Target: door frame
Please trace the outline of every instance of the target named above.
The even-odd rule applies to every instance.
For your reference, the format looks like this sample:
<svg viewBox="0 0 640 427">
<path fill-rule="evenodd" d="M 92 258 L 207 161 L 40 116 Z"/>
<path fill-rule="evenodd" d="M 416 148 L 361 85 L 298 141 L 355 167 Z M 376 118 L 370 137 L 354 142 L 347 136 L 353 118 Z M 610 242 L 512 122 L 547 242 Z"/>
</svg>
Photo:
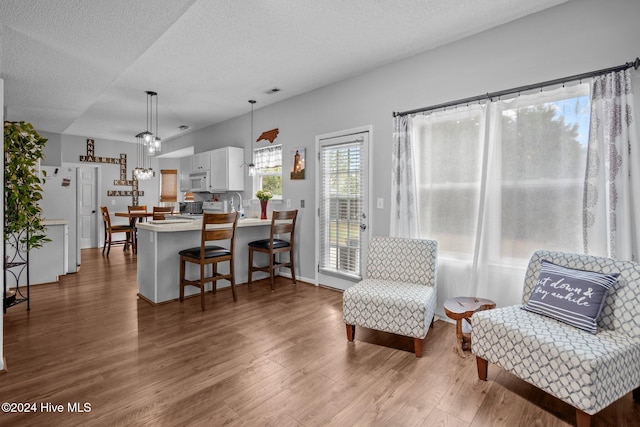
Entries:
<svg viewBox="0 0 640 427">
<path fill-rule="evenodd" d="M 81 226 L 80 221 L 80 196 L 81 192 L 80 183 L 80 172 L 82 167 L 90 167 L 95 168 L 96 176 L 96 185 L 94 189 L 94 195 L 97 207 L 95 224 L 96 242 L 98 248 L 102 247 L 101 246 L 100 242 L 103 241 L 103 231 L 102 222 L 98 211 L 102 203 L 101 199 L 102 177 L 102 169 L 101 165 L 97 163 L 63 162 L 62 166 L 75 167 L 76 169 L 76 218 L 77 240 L 77 247 L 78 251 L 77 260 L 77 264 L 81 265 L 81 259 L 80 254 L 81 250 L 80 239 Z"/>
<path fill-rule="evenodd" d="M 367 133 L 368 138 L 366 172 L 363 176 L 367 179 L 366 201 L 366 205 L 363 205 L 363 211 L 368 215 L 366 220 L 367 226 L 366 230 L 362 232 L 366 235 L 366 241 L 370 241 L 372 226 L 372 187 L 371 189 L 372 175 L 371 161 L 373 150 L 373 125 L 366 125 L 358 127 L 317 135 L 315 138 L 315 158 L 317 162 L 315 177 L 315 204 L 316 208 L 315 219 L 315 285 L 328 286 L 320 283 L 320 277 L 328 275 L 320 273 L 320 222 L 319 218 L 320 210 L 320 199 L 321 165 L 319 161 L 321 141 L 328 139 L 343 137 L 363 133 Z M 332 276 L 334 281 L 341 286 L 337 289 L 346 289 L 356 284 L 358 280 L 351 280 L 342 277 Z M 364 244 L 361 248 L 360 258 L 362 269 L 361 273 L 364 277 L 366 264 L 367 247 Z"/>
</svg>

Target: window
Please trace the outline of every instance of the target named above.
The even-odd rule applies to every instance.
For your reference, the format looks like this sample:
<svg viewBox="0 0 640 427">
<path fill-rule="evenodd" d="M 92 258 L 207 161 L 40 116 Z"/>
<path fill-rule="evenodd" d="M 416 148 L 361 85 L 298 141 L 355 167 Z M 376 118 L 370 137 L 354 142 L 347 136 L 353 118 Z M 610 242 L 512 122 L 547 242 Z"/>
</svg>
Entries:
<svg viewBox="0 0 640 427">
<path fill-rule="evenodd" d="M 161 173 L 161 181 L 160 202 L 167 206 L 174 206 L 177 201 L 177 169 L 171 169 L 169 170 L 165 169 L 160 171 Z"/>
<path fill-rule="evenodd" d="M 438 240 L 441 257 L 485 263 L 493 265 L 519 265 L 530 257 L 533 251 L 540 248 L 577 252 L 582 250 L 582 200 L 590 110 L 588 83 L 515 98 L 490 102 L 484 105 L 460 106 L 456 109 L 414 118 L 414 137 L 418 159 L 416 163 L 421 235 Z"/>
<path fill-rule="evenodd" d="M 267 190 L 272 192 L 274 199 L 282 199 L 282 145 L 276 145 L 254 150 L 255 175 L 254 180 L 254 191 Z"/>
</svg>

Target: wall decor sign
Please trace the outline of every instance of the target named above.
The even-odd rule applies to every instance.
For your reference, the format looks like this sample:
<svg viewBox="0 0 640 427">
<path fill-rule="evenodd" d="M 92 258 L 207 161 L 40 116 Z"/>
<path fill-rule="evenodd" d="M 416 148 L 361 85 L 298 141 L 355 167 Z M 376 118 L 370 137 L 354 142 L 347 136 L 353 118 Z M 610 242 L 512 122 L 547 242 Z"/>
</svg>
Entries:
<svg viewBox="0 0 640 427">
<path fill-rule="evenodd" d="M 138 181 L 132 171 L 133 179 L 129 180 L 127 178 L 127 155 L 121 152 L 120 157 L 114 158 L 109 157 L 95 156 L 95 141 L 92 139 L 87 139 L 87 154 L 78 156 L 80 161 L 81 162 L 111 164 L 116 164 L 120 165 L 119 179 L 114 180 L 114 186 L 131 186 L 133 190 L 107 190 L 107 197 L 124 196 L 128 196 L 132 197 L 132 204 L 136 207 L 139 203 L 139 196 L 144 196 L 144 191 L 138 191 Z"/>
<path fill-rule="evenodd" d="M 297 148 L 291 152 L 292 156 L 290 176 L 290 180 L 301 180 L 305 179 L 305 148 Z"/>
<path fill-rule="evenodd" d="M 277 128 L 276 128 L 271 130 L 260 133 L 262 134 L 256 139 L 256 143 L 264 139 L 268 141 L 272 144 L 277 137 L 279 133 L 279 129 Z"/>
</svg>

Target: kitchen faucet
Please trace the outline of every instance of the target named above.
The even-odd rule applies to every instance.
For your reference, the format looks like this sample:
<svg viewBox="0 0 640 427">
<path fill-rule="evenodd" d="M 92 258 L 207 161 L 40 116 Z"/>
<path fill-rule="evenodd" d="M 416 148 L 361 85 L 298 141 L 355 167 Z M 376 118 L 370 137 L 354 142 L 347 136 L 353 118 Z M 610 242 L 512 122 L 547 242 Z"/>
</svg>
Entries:
<svg viewBox="0 0 640 427">
<path fill-rule="evenodd" d="M 231 197 L 230 204 L 231 202 L 231 212 L 235 212 L 236 210 L 241 213 L 242 213 L 242 197 L 239 192 L 234 192 Z M 237 194 L 239 201 L 238 207 L 237 210 L 234 204 L 234 199 Z"/>
</svg>

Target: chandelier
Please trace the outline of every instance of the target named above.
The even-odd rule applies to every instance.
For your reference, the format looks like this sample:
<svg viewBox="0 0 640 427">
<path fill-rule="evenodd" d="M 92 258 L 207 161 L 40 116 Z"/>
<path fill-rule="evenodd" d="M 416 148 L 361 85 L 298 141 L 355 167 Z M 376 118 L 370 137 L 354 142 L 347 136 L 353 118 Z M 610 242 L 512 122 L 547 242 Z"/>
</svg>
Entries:
<svg viewBox="0 0 640 427">
<path fill-rule="evenodd" d="M 146 91 L 147 97 L 146 124 L 146 130 L 135 135 L 137 147 L 138 165 L 133 171 L 135 179 L 142 180 L 150 179 L 156 175 L 150 165 L 152 156 L 161 151 L 161 139 L 158 135 L 158 97 L 156 92 L 150 91 Z M 153 133 L 154 127 L 155 123 L 155 134 Z M 155 122 L 154 119 L 154 111 L 155 113 Z"/>
</svg>

